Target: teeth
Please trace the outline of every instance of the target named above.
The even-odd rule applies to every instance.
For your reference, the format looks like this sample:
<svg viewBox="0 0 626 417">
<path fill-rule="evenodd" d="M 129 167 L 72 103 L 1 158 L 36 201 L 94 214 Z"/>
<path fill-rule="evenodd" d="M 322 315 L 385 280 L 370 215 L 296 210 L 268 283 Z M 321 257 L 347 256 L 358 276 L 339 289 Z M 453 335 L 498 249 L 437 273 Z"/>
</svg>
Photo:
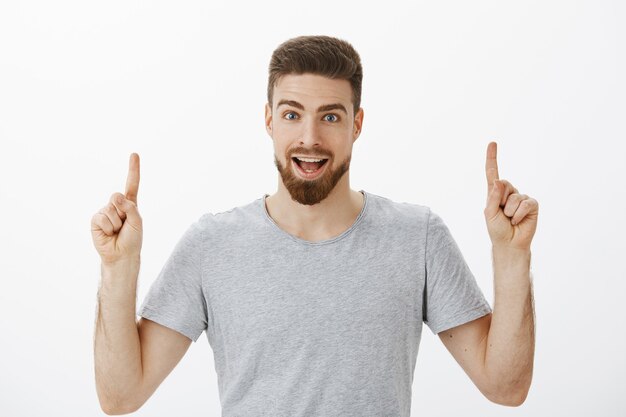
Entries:
<svg viewBox="0 0 626 417">
<path fill-rule="evenodd" d="M 304 158 L 297 157 L 296 157 L 298 160 L 306 162 L 319 162 L 323 160 L 323 159 Z"/>
</svg>

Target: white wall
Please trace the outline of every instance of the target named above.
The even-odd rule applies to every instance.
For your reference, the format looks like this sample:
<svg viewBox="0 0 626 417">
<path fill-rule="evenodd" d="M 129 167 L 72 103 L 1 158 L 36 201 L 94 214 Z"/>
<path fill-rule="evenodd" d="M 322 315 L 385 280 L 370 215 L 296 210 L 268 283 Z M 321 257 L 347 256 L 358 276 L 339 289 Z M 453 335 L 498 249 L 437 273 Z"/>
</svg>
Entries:
<svg viewBox="0 0 626 417">
<path fill-rule="evenodd" d="M 412 416 L 482 415 L 625 416 L 626 369 L 625 290 L 626 157 L 625 6 L 621 1 L 490 1 L 349 3 L 331 2 L 227 2 L 122 1 L 90 2 L 65 0 L 4 2 L 0 6 L 0 197 L 0 415 L 13 417 L 40 415 L 69 416 L 100 415 L 93 373 L 93 335 L 100 262 L 89 231 L 90 217 L 106 204 L 112 192 L 124 192 L 129 154 L 137 151 L 142 159 L 139 204 L 145 227 L 138 298 L 140 302 L 184 229 L 204 212 L 230 209 L 277 190 L 272 144 L 263 127 L 267 67 L 272 50 L 285 39 L 302 34 L 328 34 L 349 40 L 363 57 L 364 75 L 362 106 L 365 111 L 363 131 L 353 150 L 351 185 L 392 199 L 428 205 L 445 219 L 492 306 L 493 294 L 490 243 L 483 216 L 486 191 L 483 162 L 488 141 L 498 141 L 500 176 L 540 202 L 539 226 L 532 245 L 537 334 L 534 380 L 528 399 L 519 409 L 494 405 L 483 397 L 437 338 L 425 326 L 415 373 Z M 137 415 L 220 415 L 217 381 L 210 347 L 204 334 Z"/>
</svg>

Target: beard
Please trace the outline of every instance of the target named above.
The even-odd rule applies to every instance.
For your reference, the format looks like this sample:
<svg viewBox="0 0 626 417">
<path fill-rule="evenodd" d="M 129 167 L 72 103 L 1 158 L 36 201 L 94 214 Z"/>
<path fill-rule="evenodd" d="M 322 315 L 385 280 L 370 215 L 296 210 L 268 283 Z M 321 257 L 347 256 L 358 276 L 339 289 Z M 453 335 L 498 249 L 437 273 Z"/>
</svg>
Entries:
<svg viewBox="0 0 626 417">
<path fill-rule="evenodd" d="M 326 164 L 330 165 L 325 168 L 325 172 L 319 177 L 312 180 L 308 180 L 298 177 L 291 165 L 292 161 L 291 156 L 287 157 L 288 167 L 283 166 L 274 154 L 274 162 L 282 178 L 283 183 L 291 195 L 292 200 L 304 205 L 313 205 L 319 203 L 327 197 L 345 173 L 349 170 L 351 155 L 348 155 L 335 170 L 331 165 L 333 158 L 330 156 Z"/>
</svg>

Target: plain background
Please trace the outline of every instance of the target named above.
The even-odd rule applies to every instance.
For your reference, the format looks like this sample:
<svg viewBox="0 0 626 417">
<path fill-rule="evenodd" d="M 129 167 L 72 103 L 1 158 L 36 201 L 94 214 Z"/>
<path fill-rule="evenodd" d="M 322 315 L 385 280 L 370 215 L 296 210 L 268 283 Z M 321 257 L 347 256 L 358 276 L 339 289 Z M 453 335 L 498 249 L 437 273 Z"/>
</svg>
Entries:
<svg viewBox="0 0 626 417">
<path fill-rule="evenodd" d="M 540 203 L 539 225 L 531 249 L 537 324 L 537 338 L 533 385 L 525 403 L 519 408 L 502 407 L 486 400 L 437 338 L 424 326 L 413 386 L 412 416 L 589 416 L 626 416 L 626 382 L 625 277 L 626 152 L 625 5 L 618 1 L 479 1 L 382 3 L 302 2 L 118 1 L 90 2 L 78 1 L 4 1 L 0 7 L 0 205 L 2 225 L 0 248 L 0 414 L 4 416 L 73 416 L 102 415 L 96 394 L 93 365 L 93 336 L 100 260 L 91 240 L 90 220 L 114 192 L 124 192 L 130 152 L 138 152 L 142 161 L 138 203 L 145 227 L 138 297 L 140 303 L 184 230 L 203 213 L 223 211 L 276 191 L 278 174 L 273 164 L 273 145 L 263 126 L 267 68 L 272 51 L 284 40 L 298 35 L 325 34 L 349 40 L 360 53 L 364 68 L 362 103 L 365 113 L 363 131 L 353 148 L 350 186 L 394 199 L 430 206 L 447 223 L 492 307 L 493 291 L 490 243 L 483 216 L 486 193 L 484 162 L 488 141 L 498 141 L 500 176 Z M 204 333 L 137 415 L 148 416 L 220 416 L 220 406 L 212 352 Z"/>
</svg>

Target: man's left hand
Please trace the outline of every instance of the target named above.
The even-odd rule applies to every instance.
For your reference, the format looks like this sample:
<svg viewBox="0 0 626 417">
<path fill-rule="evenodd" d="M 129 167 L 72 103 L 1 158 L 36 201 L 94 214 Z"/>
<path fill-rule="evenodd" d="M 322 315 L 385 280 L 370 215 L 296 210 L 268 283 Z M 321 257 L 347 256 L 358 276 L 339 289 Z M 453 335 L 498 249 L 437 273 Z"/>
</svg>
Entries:
<svg viewBox="0 0 626 417">
<path fill-rule="evenodd" d="M 490 142 L 488 146 L 485 166 L 488 189 L 487 203 L 484 212 L 489 235 L 494 247 L 504 247 L 518 249 L 529 250 L 531 242 L 536 230 L 538 215 L 538 202 L 534 199 L 525 194 L 520 194 L 516 188 L 508 181 L 499 179 L 497 160 L 497 142 Z"/>
</svg>

